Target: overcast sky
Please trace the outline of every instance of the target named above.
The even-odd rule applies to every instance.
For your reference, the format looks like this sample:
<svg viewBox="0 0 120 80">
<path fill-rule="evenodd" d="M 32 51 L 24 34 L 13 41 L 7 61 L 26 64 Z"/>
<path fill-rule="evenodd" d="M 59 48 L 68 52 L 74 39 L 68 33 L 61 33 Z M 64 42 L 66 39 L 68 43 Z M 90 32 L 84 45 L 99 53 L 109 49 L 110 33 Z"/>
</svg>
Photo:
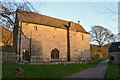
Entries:
<svg viewBox="0 0 120 80">
<path fill-rule="evenodd" d="M 114 12 L 117 12 L 118 10 L 118 2 L 56 2 L 52 1 L 54 2 L 34 2 L 34 4 L 33 4 L 38 11 L 42 14 L 53 17 L 69 21 L 72 21 L 78 23 L 76 22 L 80 21 L 80 24 L 88 31 L 92 30 L 91 29 L 91 26 L 98 25 L 100 25 L 110 30 L 114 33 L 118 33 L 118 15 L 116 14 L 110 13 L 109 14 L 110 10 Z"/>
</svg>

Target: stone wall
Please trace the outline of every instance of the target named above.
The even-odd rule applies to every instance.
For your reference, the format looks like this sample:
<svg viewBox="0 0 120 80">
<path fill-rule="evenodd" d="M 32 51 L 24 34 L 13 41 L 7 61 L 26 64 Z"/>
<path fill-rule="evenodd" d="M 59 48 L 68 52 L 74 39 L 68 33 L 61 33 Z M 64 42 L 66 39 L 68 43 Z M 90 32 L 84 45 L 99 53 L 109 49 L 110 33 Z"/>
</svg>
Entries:
<svg viewBox="0 0 120 80">
<path fill-rule="evenodd" d="M 114 52 L 109 52 L 109 61 L 113 63 L 120 64 L 120 52 L 118 51 Z M 112 59 L 113 57 L 113 61 Z"/>
<path fill-rule="evenodd" d="M 5 62 L 17 62 L 18 60 L 17 59 L 17 55 L 15 53 L 11 53 L 7 52 L 6 53 L 2 52 L 2 61 Z"/>
<path fill-rule="evenodd" d="M 35 62 L 35 59 L 39 59 L 36 61 L 41 62 L 39 61 L 46 62 L 51 61 L 51 51 L 55 48 L 59 50 L 59 60 L 63 61 L 67 61 L 67 30 L 53 27 L 41 25 L 34 24 L 28 23 L 24 23 L 23 21 L 22 26 L 22 31 L 27 38 L 31 38 L 31 53 L 32 57 L 31 58 L 31 62 Z M 79 60 L 79 58 L 90 58 L 90 54 L 89 49 L 90 49 L 89 38 L 89 34 L 83 33 L 82 32 L 70 31 L 70 44 L 71 56 L 71 60 L 75 60 L 75 59 Z M 25 49 L 30 49 L 29 40 L 30 39 L 26 40 L 22 37 L 21 40 L 21 46 L 22 44 L 21 51 L 23 51 Z M 21 53 L 22 55 L 22 52 Z"/>
<path fill-rule="evenodd" d="M 5 45 L 3 49 L 2 47 L 2 62 L 17 62 L 18 60 L 17 61 L 17 56 L 15 52 L 12 50 L 14 48 L 10 47 L 5 47 Z"/>
<path fill-rule="evenodd" d="M 71 56 L 72 60 L 76 59 L 75 60 L 77 59 L 78 60 L 82 58 L 86 59 L 84 58 L 90 58 L 90 47 L 89 38 L 89 34 L 81 33 L 83 32 L 70 31 L 70 37 L 71 51 Z"/>
<path fill-rule="evenodd" d="M 2 62 L 17 62 L 17 56 L 15 52 L 14 51 L 12 46 L 4 46 L 2 47 L 1 48 L 1 53 L 0 53 L 2 58 Z"/>
</svg>

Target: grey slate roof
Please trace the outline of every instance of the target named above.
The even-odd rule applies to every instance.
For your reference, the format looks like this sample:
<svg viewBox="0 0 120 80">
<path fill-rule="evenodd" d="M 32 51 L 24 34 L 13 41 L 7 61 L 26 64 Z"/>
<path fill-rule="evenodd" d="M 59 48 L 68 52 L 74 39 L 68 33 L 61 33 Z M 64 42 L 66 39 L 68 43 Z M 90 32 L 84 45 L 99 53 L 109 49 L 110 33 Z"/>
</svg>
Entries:
<svg viewBox="0 0 120 80">
<path fill-rule="evenodd" d="M 115 42 L 111 44 L 109 48 L 109 52 L 113 52 L 120 51 L 120 42 Z"/>
<path fill-rule="evenodd" d="M 46 25 L 47 26 L 59 28 L 66 29 L 65 25 L 68 26 L 68 21 L 63 20 L 59 19 L 44 15 L 32 12 L 30 12 L 22 10 L 17 10 L 17 15 L 18 13 L 19 17 L 18 19 L 23 22 L 34 23 L 35 24 Z M 72 22 L 73 23 L 71 27 L 70 26 L 70 30 L 73 30 L 79 32 L 83 32 L 89 34 L 80 24 Z"/>
</svg>

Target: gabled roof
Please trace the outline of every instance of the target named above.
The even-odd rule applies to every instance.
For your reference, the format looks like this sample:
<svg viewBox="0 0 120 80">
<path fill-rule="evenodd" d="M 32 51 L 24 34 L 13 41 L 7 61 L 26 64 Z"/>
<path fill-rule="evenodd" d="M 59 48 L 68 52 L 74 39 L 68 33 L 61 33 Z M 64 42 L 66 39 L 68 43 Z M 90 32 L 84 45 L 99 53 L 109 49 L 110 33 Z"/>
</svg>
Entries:
<svg viewBox="0 0 120 80">
<path fill-rule="evenodd" d="M 115 42 L 111 44 L 109 48 L 109 52 L 111 52 L 120 51 L 120 42 Z"/>
<path fill-rule="evenodd" d="M 17 14 L 20 15 L 18 17 L 19 21 L 31 23 L 37 24 L 44 25 L 52 27 L 60 28 L 65 29 L 67 28 L 64 26 L 68 26 L 68 21 L 63 20 L 59 19 L 44 15 L 32 12 L 30 12 L 22 10 L 17 10 Z M 73 31 L 88 33 L 80 24 L 72 22 L 73 23 L 70 29 L 71 30 L 75 30 Z"/>
</svg>

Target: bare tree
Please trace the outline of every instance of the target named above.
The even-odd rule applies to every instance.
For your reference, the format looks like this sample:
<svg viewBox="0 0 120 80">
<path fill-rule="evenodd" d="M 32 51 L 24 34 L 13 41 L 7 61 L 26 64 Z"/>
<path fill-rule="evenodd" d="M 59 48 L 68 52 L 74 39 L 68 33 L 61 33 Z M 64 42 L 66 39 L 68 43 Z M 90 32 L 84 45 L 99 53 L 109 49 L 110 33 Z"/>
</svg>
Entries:
<svg viewBox="0 0 120 80">
<path fill-rule="evenodd" d="M 26 0 L 21 1 L 23 0 L 20 1 L 22 2 L 18 2 L 15 0 L 2 0 L 4 1 L 0 1 L 0 23 L 1 25 L 0 26 L 8 29 L 12 32 L 15 25 L 15 20 L 16 10 L 19 9 L 33 12 L 37 12 L 37 13 L 39 12 L 35 10 L 35 9 L 31 4 L 31 3 Z M 11 37 L 7 39 L 7 43 L 12 37 L 12 33 L 10 36 Z M 3 38 L 2 39 L 3 41 Z"/>
<path fill-rule="evenodd" d="M 111 38 L 111 40 L 112 38 L 114 42 L 119 41 L 120 41 L 120 0 L 118 3 L 118 9 L 117 7 L 113 7 L 111 4 L 111 8 L 110 8 L 103 6 L 102 5 L 103 9 L 103 10 L 100 11 L 100 10 L 95 7 L 97 6 L 94 6 L 95 11 L 99 14 L 104 14 L 102 15 L 106 14 L 109 14 L 110 16 L 109 15 L 110 20 L 117 21 L 118 23 L 118 27 L 117 26 L 116 28 L 118 28 L 118 32 L 116 35 L 112 35 Z M 113 16 L 119 16 L 117 17 L 114 19 L 113 20 Z M 115 28 L 116 27 L 113 28 L 108 24 L 108 25 L 110 28 L 115 29 Z"/>
<path fill-rule="evenodd" d="M 99 53 L 100 57 L 102 57 L 102 53 L 101 50 L 102 46 L 106 44 L 111 42 L 111 38 L 115 38 L 110 36 L 113 36 L 112 32 L 105 28 L 101 26 L 97 25 L 96 25 L 94 26 L 93 26 L 91 31 L 90 32 L 91 42 L 93 42 L 98 45 L 99 49 L 97 50 L 101 53 Z"/>
<path fill-rule="evenodd" d="M 20 9 L 33 12 L 37 12 L 38 13 L 35 9 L 31 4 L 31 3 L 26 0 L 20 1 L 22 2 L 18 2 L 15 0 L 4 0 L 6 1 L 1 1 L 0 3 L 1 7 L 0 11 L 1 9 L 0 14 L 1 17 L 2 15 L 1 20 L 1 24 L 2 22 L 1 26 L 4 27 L 6 27 L 12 30 L 14 25 L 16 24 L 14 24 L 15 20 L 16 10 L 19 9 Z"/>
<path fill-rule="evenodd" d="M 120 42 L 120 34 L 119 32 L 116 36 L 116 41 L 119 42 Z"/>
</svg>

